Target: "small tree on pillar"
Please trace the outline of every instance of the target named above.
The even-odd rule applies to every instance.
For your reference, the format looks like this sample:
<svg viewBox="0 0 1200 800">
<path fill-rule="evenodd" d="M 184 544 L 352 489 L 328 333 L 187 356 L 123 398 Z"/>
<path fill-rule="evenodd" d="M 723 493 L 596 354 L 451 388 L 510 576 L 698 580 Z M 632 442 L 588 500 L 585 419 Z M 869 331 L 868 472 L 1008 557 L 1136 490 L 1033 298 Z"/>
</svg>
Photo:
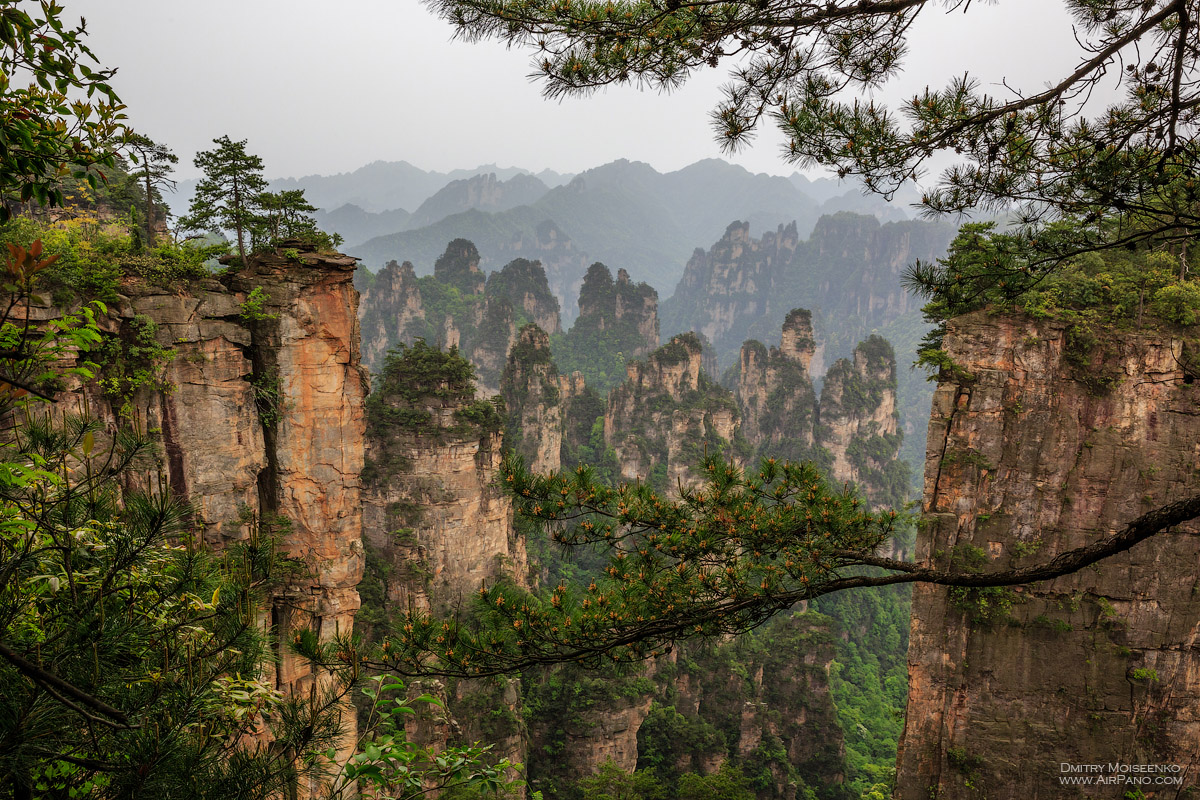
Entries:
<svg viewBox="0 0 1200 800">
<path fill-rule="evenodd" d="M 174 170 L 174 165 L 178 163 L 178 157 L 167 147 L 156 142 L 141 134 L 131 133 L 126 137 L 126 146 L 132 159 L 138 166 L 137 176 L 144 189 L 146 206 L 145 210 L 147 234 L 146 244 L 152 248 L 154 244 L 155 215 L 156 205 L 161 207 L 161 191 L 165 189 L 176 190 L 176 181 L 170 177 Z"/>
<path fill-rule="evenodd" d="M 197 154 L 194 164 L 203 171 L 205 177 L 198 183 L 187 215 L 181 219 L 182 226 L 190 230 L 203 230 L 217 233 L 234 232 L 241 264 L 246 265 L 246 238 L 255 222 L 258 197 L 268 186 L 262 175 L 263 165 L 261 158 L 246 152 L 246 140 L 232 142 L 227 135 L 213 140 L 217 148 Z"/>
</svg>

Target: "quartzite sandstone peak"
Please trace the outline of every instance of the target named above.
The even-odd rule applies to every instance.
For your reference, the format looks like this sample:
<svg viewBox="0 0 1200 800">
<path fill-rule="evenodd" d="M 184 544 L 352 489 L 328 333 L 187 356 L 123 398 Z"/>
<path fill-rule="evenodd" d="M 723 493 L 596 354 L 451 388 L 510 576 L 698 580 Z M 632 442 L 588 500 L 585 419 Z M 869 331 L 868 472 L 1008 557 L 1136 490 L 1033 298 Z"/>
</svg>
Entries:
<svg viewBox="0 0 1200 800">
<path fill-rule="evenodd" d="M 907 723 L 898 764 L 897 797 L 908 800 L 975 798 L 981 786 L 995 800 L 1126 796 L 1122 787 L 1064 786 L 1062 764 L 1120 764 L 1175 764 L 1194 794 L 1200 745 L 1200 598 L 1197 580 L 1200 525 L 1191 521 L 1075 574 L 1009 591 L 963 592 L 923 584 L 914 588 Z M 997 567 L 1035 564 L 1109 534 L 1154 507 L 1196 494 L 1200 430 L 1194 385 L 1185 366 L 1195 360 L 1196 330 L 1149 326 L 1139 331 L 1102 331 L 1090 350 L 1068 334 L 1068 322 L 979 312 L 951 321 L 943 347 L 971 379 L 945 377 L 936 390 L 927 446 L 923 529 L 917 544 L 917 561 L 929 564 L 990 563 Z M 1186 797 L 1179 787 L 1150 786 L 1143 796 Z"/>
</svg>

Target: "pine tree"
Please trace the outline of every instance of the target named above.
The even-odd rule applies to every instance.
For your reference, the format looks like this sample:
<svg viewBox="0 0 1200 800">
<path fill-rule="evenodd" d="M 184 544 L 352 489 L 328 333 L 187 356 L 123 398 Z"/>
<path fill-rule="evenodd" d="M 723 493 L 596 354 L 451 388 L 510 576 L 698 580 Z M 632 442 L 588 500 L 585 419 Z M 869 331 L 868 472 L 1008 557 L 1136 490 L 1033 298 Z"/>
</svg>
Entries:
<svg viewBox="0 0 1200 800">
<path fill-rule="evenodd" d="M 161 206 L 161 190 L 165 188 L 175 190 L 176 182 L 170 177 L 179 158 L 168 148 L 141 134 L 131 133 L 126 140 L 126 147 L 139 168 L 136 173 L 144 188 L 147 236 L 147 247 L 154 247 L 155 213 L 156 204 Z"/>
<path fill-rule="evenodd" d="M 317 210 L 304 196 L 304 190 L 287 190 L 279 192 L 261 192 L 255 200 L 260 213 L 256 216 L 253 237 L 256 247 L 262 244 L 269 244 L 279 239 L 298 238 L 310 238 L 319 233 L 315 219 L 310 215 Z"/>
<path fill-rule="evenodd" d="M 180 220 L 188 230 L 201 230 L 219 233 L 232 230 L 235 234 L 239 257 L 244 267 L 246 263 L 246 240 L 255 222 L 258 198 L 268 185 L 262 175 L 263 165 L 261 158 L 246 152 L 246 139 L 234 143 L 227 135 L 213 140 L 217 147 L 212 150 L 199 152 L 194 160 L 195 166 L 202 170 L 205 176 L 198 184 L 187 215 Z"/>
</svg>

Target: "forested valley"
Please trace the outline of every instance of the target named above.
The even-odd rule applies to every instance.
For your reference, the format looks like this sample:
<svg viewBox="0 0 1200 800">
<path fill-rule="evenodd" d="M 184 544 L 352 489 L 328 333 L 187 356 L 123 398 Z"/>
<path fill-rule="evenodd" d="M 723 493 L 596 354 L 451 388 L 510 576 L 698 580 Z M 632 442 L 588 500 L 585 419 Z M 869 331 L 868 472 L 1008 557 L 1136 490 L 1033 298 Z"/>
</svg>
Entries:
<svg viewBox="0 0 1200 800">
<path fill-rule="evenodd" d="M 1063 797 L 1189 797 L 1197 791 L 1197 577 L 1200 293 L 1188 252 L 1196 231 L 1192 2 L 1069 3 L 1087 59 L 1063 85 L 1001 103 L 967 79 L 911 99 L 902 129 L 881 105 L 834 99 L 893 72 L 920 1 L 734 6 L 587 3 L 577 19 L 527 3 L 439 0 L 429 7 L 466 36 L 538 47 L 550 97 L 638 79 L 664 88 L 729 56 L 717 43 L 736 42 L 754 57 L 736 72 L 713 121 L 731 146 L 769 118 L 784 132 L 790 162 L 835 171 L 769 175 L 711 158 L 668 172 L 625 158 L 573 173 L 491 165 L 442 171 L 382 160 L 342 174 L 273 179 L 253 142 L 216 131 L 185 178 L 173 147 L 136 132 L 86 36 L 57 4 L 0 0 L 0 224 L 6 295 L 0 322 L 0 798 L 441 798 L 456 800 L 847 800 Z M 1097 124 L 1066 113 L 1123 56 L 1131 94 Z M 967 160 L 918 192 L 912 181 L 938 149 Z M 810 50 L 770 32 L 780 26 L 816 36 Z"/>
</svg>

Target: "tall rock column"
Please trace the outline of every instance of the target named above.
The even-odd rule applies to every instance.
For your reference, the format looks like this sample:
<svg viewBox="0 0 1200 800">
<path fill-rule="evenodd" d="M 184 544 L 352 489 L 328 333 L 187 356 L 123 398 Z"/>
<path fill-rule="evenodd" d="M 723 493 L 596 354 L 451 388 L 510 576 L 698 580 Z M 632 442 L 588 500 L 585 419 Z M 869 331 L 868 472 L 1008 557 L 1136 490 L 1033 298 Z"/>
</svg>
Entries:
<svg viewBox="0 0 1200 800">
<path fill-rule="evenodd" d="M 501 392 L 510 419 L 506 433 L 509 446 L 525 458 L 527 466 L 534 472 L 545 473 L 557 471 L 560 467 L 567 402 L 575 391 L 576 382 L 560 375 L 552 359 L 548 334 L 532 322 L 521 329 L 517 342 L 509 352 L 508 361 L 501 380 Z"/>
<path fill-rule="evenodd" d="M 855 348 L 853 360 L 839 359 L 827 372 L 821 392 L 817 441 L 831 456 L 830 475 L 834 481 L 855 483 L 874 506 L 900 507 L 906 501 L 908 493 L 908 473 L 905 463 L 896 459 L 902 437 L 898 430 L 896 360 L 891 344 L 878 335 L 872 335 Z"/>
<path fill-rule="evenodd" d="M 411 611 L 448 613 L 469 607 L 480 586 L 505 578 L 525 586 L 528 569 L 524 541 L 514 530 L 511 499 L 496 485 L 501 462 L 503 414 L 496 403 L 476 398 L 471 366 L 462 356 L 420 343 L 388 356 L 368 405 L 368 462 L 364 477 L 364 536 L 369 562 L 362 592 L 370 598 L 371 638 L 380 639 L 397 618 Z M 495 744 L 494 756 L 525 762 L 525 740 L 517 682 L 507 679 L 450 682 L 422 687 L 445 698 L 449 715 L 410 726 L 411 737 L 436 746 L 453 741 L 485 741 Z"/>
<path fill-rule="evenodd" d="M 701 342 L 695 334 L 688 333 L 676 336 L 648 356 L 645 361 L 631 361 L 627 367 L 627 380 L 610 392 L 604 419 L 604 442 L 614 450 L 621 478 L 625 480 L 647 480 L 657 488 L 674 489 L 681 483 L 694 486 L 700 479 L 691 469 L 701 464 L 708 448 L 713 453 L 728 448 L 735 438 L 738 418 L 737 407 L 730 392 L 709 380 L 702 370 L 703 352 Z"/>
<path fill-rule="evenodd" d="M 924 585 L 914 587 L 907 724 L 900 746 L 896 796 L 905 800 L 988 797 L 997 800 L 1103 797 L 1186 797 L 1197 791 L 1200 750 L 1200 523 L 1182 524 L 1081 572 L 1021 588 L 967 591 Z M 946 568 L 971 569 L 1033 565 L 1108 535 L 1153 508 L 1194 495 L 1200 485 L 1200 425 L 1194 381 L 1197 329 L 1097 330 L 1093 340 L 1070 335 L 1068 322 L 978 313 L 952 320 L 943 345 L 961 370 L 956 381 L 946 374 L 936 390 L 928 436 L 922 530 L 917 541 L 917 561 Z M 1061 778 L 1110 778 L 1107 784 L 1067 784 Z M 1150 776 L 1147 786 L 1111 780 Z M 1162 784 L 1159 777 L 1179 778 L 1180 785 Z"/>
<path fill-rule="evenodd" d="M 346 256 L 320 254 L 298 242 L 288 242 L 286 249 L 257 256 L 233 278 L 233 287 L 262 298 L 242 314 L 252 327 L 252 387 L 263 429 L 267 463 L 257 478 L 261 516 L 276 514 L 287 520 L 288 530 L 281 543 L 286 553 L 305 561 L 312 579 L 276 605 L 274 621 L 282 630 L 311 625 L 322 639 L 352 632 L 363 565 L 360 477 L 363 467 L 364 406 L 367 378 L 359 364 L 358 295 L 351 282 L 356 260 Z M 303 691 L 311 677 L 308 664 L 281 648 L 277 667 L 280 686 Z"/>
<path fill-rule="evenodd" d="M 815 352 L 811 313 L 803 309 L 793 309 L 786 317 L 782 330 L 780 348 L 769 348 L 754 339 L 744 342 L 740 354 L 736 398 L 741 418 L 741 433 L 755 447 L 757 455 L 796 460 L 811 458 L 817 407 L 816 397 L 808 370 Z"/>
</svg>

